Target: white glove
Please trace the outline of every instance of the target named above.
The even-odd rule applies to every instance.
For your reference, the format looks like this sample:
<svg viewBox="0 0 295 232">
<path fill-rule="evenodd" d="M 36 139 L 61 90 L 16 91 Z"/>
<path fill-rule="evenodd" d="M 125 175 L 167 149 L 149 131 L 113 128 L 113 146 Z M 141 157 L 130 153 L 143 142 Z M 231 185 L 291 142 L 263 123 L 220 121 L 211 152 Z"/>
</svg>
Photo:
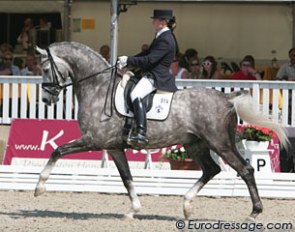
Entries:
<svg viewBox="0 0 295 232">
<path fill-rule="evenodd" d="M 121 69 L 127 66 L 127 62 L 128 58 L 127 56 L 120 56 L 118 57 L 117 66 L 120 70 Z"/>
</svg>

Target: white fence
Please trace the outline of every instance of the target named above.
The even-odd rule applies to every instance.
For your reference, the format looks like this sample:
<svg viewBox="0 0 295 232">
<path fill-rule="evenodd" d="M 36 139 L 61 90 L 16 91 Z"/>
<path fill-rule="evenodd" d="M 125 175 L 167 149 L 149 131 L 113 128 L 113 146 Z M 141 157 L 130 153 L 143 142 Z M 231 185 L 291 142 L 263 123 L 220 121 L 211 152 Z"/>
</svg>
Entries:
<svg viewBox="0 0 295 232">
<path fill-rule="evenodd" d="M 42 77 L 6 76 L 0 76 L 0 123 L 5 124 L 10 124 L 13 118 L 64 119 L 76 119 L 78 107 L 76 99 L 74 95 L 72 86 L 68 87 L 64 92 L 60 94 L 57 105 L 48 107 L 42 102 L 41 89 Z M 260 105 L 260 109 L 266 114 L 270 114 L 273 120 L 282 122 L 283 126 L 295 126 L 295 117 L 291 117 L 295 114 L 295 82 L 267 81 L 242 81 L 220 80 L 177 80 L 177 84 L 179 88 L 187 88 L 191 87 L 200 88 L 213 88 L 228 93 L 236 90 L 243 89 L 250 90 L 254 98 Z"/>
<path fill-rule="evenodd" d="M 60 94 L 59 99 L 56 105 L 46 106 L 42 101 L 42 90 L 41 85 L 42 81 L 42 77 L 38 76 L 33 77 L 15 76 L 0 76 L 0 123 L 5 124 L 10 124 L 13 118 L 50 119 L 77 119 L 77 112 L 78 108 L 76 99 L 74 95 L 72 86 L 70 86 Z"/>
<path fill-rule="evenodd" d="M 60 95 L 60 99 L 56 106 L 46 107 L 42 101 L 41 90 L 42 77 L 36 77 L 0 76 L 0 124 L 10 124 L 13 118 L 66 119 L 76 119 L 78 107 L 76 99 L 73 93 L 72 87 L 68 87 L 67 91 Z M 228 93 L 235 90 L 243 89 L 247 89 L 251 91 L 255 100 L 259 103 L 258 107 L 266 114 L 270 114 L 273 120 L 282 122 L 284 126 L 295 126 L 295 118 L 291 117 L 295 114 L 295 82 L 255 81 L 204 80 L 178 80 L 177 84 L 179 88 L 201 87 L 212 88 Z M 123 185 L 116 169 L 83 169 L 79 170 L 55 168 L 47 183 L 48 191 L 87 191 L 121 193 L 127 193 Z M 200 171 L 145 170 L 144 170 L 132 170 L 135 184 L 138 193 L 147 194 L 184 194 L 201 175 Z M 281 173 L 256 173 L 256 179 L 260 195 L 266 197 L 271 197 L 294 198 L 295 184 L 295 178 L 294 174 Z M 42 168 L 37 167 L 4 166 L 0 166 L 0 189 L 7 190 L 33 190 L 38 180 L 38 176 Z M 225 196 L 248 196 L 248 191 L 243 181 L 237 176 L 235 172 L 222 172 L 211 181 L 200 193 L 200 195 Z"/>
<path fill-rule="evenodd" d="M 108 193 L 127 193 L 127 192 L 116 169 L 76 169 L 54 168 L 46 184 L 47 191 L 95 192 Z M 131 171 L 133 176 L 135 186 L 137 193 L 142 194 L 182 195 L 186 193 L 201 176 L 202 171 L 150 170 L 136 169 Z M 280 198 L 295 198 L 295 175 L 291 173 L 256 173 L 255 177 L 258 189 L 261 197 Z M 39 175 L 41 171 L 42 167 L 30 167 L 12 166 L 0 166 L 0 190 L 34 190 L 38 181 Z M 215 177 L 202 189 L 198 195 L 215 196 L 250 196 L 247 187 L 243 180 L 234 172 L 222 172 Z"/>
</svg>

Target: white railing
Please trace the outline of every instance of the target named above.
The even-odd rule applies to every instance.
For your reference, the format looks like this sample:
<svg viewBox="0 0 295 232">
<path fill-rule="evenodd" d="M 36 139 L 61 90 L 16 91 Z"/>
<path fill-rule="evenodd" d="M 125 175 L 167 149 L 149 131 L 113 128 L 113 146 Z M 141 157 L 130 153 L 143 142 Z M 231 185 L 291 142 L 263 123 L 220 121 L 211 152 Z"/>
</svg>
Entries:
<svg viewBox="0 0 295 232">
<path fill-rule="evenodd" d="M 285 126 L 295 126 L 295 118 L 291 116 L 295 115 L 295 82 L 277 81 L 244 81 L 222 80 L 182 80 L 177 82 L 178 87 L 186 87 L 209 88 L 213 88 L 220 91 L 227 93 L 234 91 L 243 89 L 245 90 L 249 90 L 257 103 L 257 107 L 266 115 L 270 115 L 273 120 L 281 123 Z"/>
<path fill-rule="evenodd" d="M 46 183 L 47 191 L 85 192 L 118 193 L 127 193 L 125 189 L 117 169 L 87 168 L 81 169 L 68 169 L 55 167 Z M 142 194 L 173 195 L 184 195 L 196 182 L 202 175 L 202 171 L 174 170 L 154 170 L 132 169 L 134 184 L 137 193 Z M 0 190 L 21 190 L 32 191 L 35 189 L 42 167 L 0 165 Z M 257 172 L 255 175 L 257 186 L 261 197 L 290 199 L 295 198 L 294 192 L 295 188 L 294 184 L 295 176 L 291 173 L 269 173 Z M 235 172 L 221 172 L 210 181 L 198 194 L 200 196 L 240 196 L 249 197 L 249 192 L 245 183 Z"/>
<path fill-rule="evenodd" d="M 13 118 L 50 119 L 77 119 L 77 113 L 78 107 L 77 101 L 74 95 L 72 86 L 70 86 L 59 95 L 59 100 L 56 105 L 50 106 L 46 106 L 42 101 L 42 87 L 41 89 L 42 77 L 40 76 L 31 77 L 17 76 L 0 76 L 0 123 L 5 124 L 10 124 Z"/>
<path fill-rule="evenodd" d="M 54 106 L 47 107 L 42 101 L 41 88 L 42 77 L 38 76 L 34 77 L 14 76 L 0 76 L 0 123 L 5 124 L 10 124 L 13 118 L 64 119 L 77 119 L 77 112 L 78 108 L 77 101 L 74 95 L 72 86 L 68 87 L 67 90 L 60 94 L 58 103 Z M 295 126 L 295 101 L 295 82 L 267 81 L 242 81 L 220 80 L 177 80 L 177 86 L 180 88 L 188 88 L 192 87 L 199 88 L 211 88 L 228 93 L 237 90 L 243 89 L 251 91 L 252 94 L 258 105 L 264 114 L 269 114 L 274 121 L 279 121 L 285 126 Z"/>
</svg>

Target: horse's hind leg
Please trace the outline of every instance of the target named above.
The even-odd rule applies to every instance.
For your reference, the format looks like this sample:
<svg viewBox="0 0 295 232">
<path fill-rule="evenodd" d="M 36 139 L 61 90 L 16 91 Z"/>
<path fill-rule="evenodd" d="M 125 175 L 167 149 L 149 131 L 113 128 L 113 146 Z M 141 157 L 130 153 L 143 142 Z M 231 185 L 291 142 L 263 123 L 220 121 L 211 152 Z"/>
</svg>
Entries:
<svg viewBox="0 0 295 232">
<path fill-rule="evenodd" d="M 221 171 L 220 167 L 217 165 L 210 155 L 210 151 L 206 144 L 202 142 L 199 142 L 196 144 L 188 146 L 184 146 L 186 150 L 193 159 L 201 166 L 203 173 L 203 174 L 199 180 L 193 185 L 185 195 L 183 205 L 184 215 L 187 220 L 190 216 L 192 212 L 191 201 L 204 186 L 209 181 L 217 174 Z"/>
<path fill-rule="evenodd" d="M 139 211 L 139 210 L 141 206 L 140 202 L 134 188 L 132 175 L 131 174 L 128 162 L 126 158 L 125 152 L 122 150 L 112 150 L 108 152 L 112 155 L 112 157 L 120 174 L 122 180 L 126 189 L 127 189 L 129 197 L 131 201 L 131 208 L 129 213 L 125 214 L 125 217 L 129 219 L 133 219 L 134 214 Z"/>
<path fill-rule="evenodd" d="M 59 158 L 67 154 L 75 153 L 79 152 L 88 151 L 90 150 L 89 143 L 87 143 L 88 140 L 84 137 L 81 138 L 76 140 L 70 143 L 60 146 L 54 150 L 51 156 L 43 170 L 41 172 L 39 178 L 39 180 L 36 186 L 34 196 L 38 196 L 42 194 L 46 191 L 45 184 L 55 164 Z"/>
<path fill-rule="evenodd" d="M 243 159 L 239 152 L 233 144 L 233 147 L 228 150 L 223 149 L 223 150 L 220 154 L 221 157 L 226 160 L 231 167 L 235 170 L 237 171 L 237 172 L 245 182 L 247 185 L 251 198 L 253 206 L 252 213 L 251 211 L 250 217 L 254 219 L 258 216 L 257 215 L 261 213 L 263 209 L 262 203 L 259 196 L 258 191 L 254 177 L 254 168 Z"/>
</svg>

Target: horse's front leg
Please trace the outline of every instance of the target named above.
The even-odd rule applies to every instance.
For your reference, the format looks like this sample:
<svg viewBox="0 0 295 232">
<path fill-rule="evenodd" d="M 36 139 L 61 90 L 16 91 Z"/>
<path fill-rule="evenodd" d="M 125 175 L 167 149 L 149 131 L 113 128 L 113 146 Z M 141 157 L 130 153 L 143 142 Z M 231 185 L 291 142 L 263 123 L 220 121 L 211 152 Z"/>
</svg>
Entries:
<svg viewBox="0 0 295 232">
<path fill-rule="evenodd" d="M 51 156 L 43 170 L 41 172 L 39 178 L 39 180 L 36 186 L 34 196 L 38 196 L 42 194 L 46 191 L 45 184 L 50 175 L 50 174 L 58 159 L 67 154 L 75 153 L 80 152 L 92 150 L 91 149 L 89 140 L 85 137 L 81 137 L 81 138 L 67 144 L 62 145 L 58 147 L 52 152 Z"/>
<path fill-rule="evenodd" d="M 129 197 L 131 201 L 131 207 L 130 212 L 124 215 L 126 219 L 133 219 L 134 214 L 140 210 L 141 205 L 135 190 L 133 183 L 133 179 L 130 170 L 128 162 L 124 151 L 122 150 L 112 150 L 108 152 L 111 154 L 113 159 L 120 174 L 122 180 L 126 189 L 127 189 Z"/>
</svg>

